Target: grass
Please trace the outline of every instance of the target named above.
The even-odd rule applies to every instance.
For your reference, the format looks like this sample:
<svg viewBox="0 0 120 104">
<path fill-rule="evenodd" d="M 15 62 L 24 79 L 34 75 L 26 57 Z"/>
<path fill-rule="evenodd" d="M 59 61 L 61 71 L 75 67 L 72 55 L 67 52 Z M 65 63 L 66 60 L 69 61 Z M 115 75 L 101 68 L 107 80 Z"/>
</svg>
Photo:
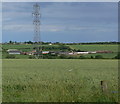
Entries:
<svg viewBox="0 0 120 104">
<path fill-rule="evenodd" d="M 116 55 L 117 57 L 117 53 L 98 53 L 94 54 L 88 54 L 83 56 L 91 58 L 89 57 L 93 56 L 95 58 L 96 55 L 100 55 L 104 57 L 103 58 L 111 59 L 115 57 Z"/>
<path fill-rule="evenodd" d="M 106 50 L 116 52 L 118 52 L 118 45 L 113 45 L 109 44 L 111 45 L 107 44 L 102 44 L 104 45 L 100 44 L 95 45 L 91 44 L 93 45 L 68 45 L 73 49 L 79 49 L 83 51 L 93 51 Z"/>
<path fill-rule="evenodd" d="M 117 97 L 118 91 L 117 81 L 118 75 L 118 61 L 116 60 L 74 60 L 66 59 L 62 60 L 58 59 L 46 59 L 42 60 L 42 59 L 37 60 L 31 59 L 3 59 L 3 79 L 2 77 L 3 83 L 3 102 L 116 102 L 118 101 Z M 108 83 L 108 94 L 106 95 L 101 92 L 100 83 L 101 80 L 106 80 Z"/>
<path fill-rule="evenodd" d="M 103 44 L 92 45 L 94 44 L 90 45 L 67 45 L 69 46 L 73 49 L 79 49 L 83 51 L 94 51 L 103 50 L 107 50 L 115 52 L 118 52 L 118 45 L 105 44 L 101 45 Z M 27 48 L 31 48 L 28 50 L 32 49 L 33 45 L 28 44 L 16 45 L 11 44 L 13 45 L 7 44 L 5 46 L 5 44 L 1 46 L 5 49 L 20 49 L 24 50 L 22 49 L 27 50 Z M 48 45 L 44 45 L 42 46 L 47 46 L 51 47 L 55 46 L 53 47 L 58 47 L 58 45 L 51 45 L 53 46 Z"/>
<path fill-rule="evenodd" d="M 25 50 L 29 50 L 33 49 L 34 45 L 28 44 L 17 44 L 19 45 L 15 44 L 5 44 L 1 46 L 5 49 L 18 49 Z M 53 46 L 47 45 L 41 45 L 43 46 L 54 47 L 52 46 L 57 47 L 59 46 L 57 45 L 51 45 Z"/>
</svg>

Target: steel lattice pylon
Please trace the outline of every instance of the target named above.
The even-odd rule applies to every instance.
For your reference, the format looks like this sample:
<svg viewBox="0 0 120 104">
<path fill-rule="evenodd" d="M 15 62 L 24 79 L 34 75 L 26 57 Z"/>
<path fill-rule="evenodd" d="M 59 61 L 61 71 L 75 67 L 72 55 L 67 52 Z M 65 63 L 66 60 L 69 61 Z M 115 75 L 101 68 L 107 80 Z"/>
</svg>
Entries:
<svg viewBox="0 0 120 104">
<path fill-rule="evenodd" d="M 34 32 L 34 40 L 33 38 L 34 43 L 34 47 L 36 51 L 35 55 L 37 59 L 38 58 L 41 58 L 42 54 L 42 45 L 41 47 L 42 43 L 40 37 L 40 16 L 41 18 L 40 11 L 40 7 L 37 3 L 33 5 L 33 14 L 32 12 L 33 16 L 34 20 L 33 18 Z"/>
</svg>

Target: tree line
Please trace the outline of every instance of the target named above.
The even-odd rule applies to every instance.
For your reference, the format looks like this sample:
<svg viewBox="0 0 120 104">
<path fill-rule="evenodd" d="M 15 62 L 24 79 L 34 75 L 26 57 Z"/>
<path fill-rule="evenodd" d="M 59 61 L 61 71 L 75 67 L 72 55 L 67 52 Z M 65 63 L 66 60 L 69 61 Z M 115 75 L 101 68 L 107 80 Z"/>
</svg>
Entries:
<svg viewBox="0 0 120 104">
<path fill-rule="evenodd" d="M 51 44 L 58 45 L 80 45 L 84 44 L 82 45 L 89 44 L 120 44 L 120 42 L 112 41 L 114 42 L 90 42 L 80 43 L 82 42 L 78 43 L 73 43 L 75 42 L 71 43 L 57 42 L 39 42 L 36 44 L 42 44 L 45 45 Z M 11 40 L 8 42 L 2 44 L 35 44 L 37 43 L 36 42 L 28 41 L 23 42 L 11 41 Z"/>
</svg>

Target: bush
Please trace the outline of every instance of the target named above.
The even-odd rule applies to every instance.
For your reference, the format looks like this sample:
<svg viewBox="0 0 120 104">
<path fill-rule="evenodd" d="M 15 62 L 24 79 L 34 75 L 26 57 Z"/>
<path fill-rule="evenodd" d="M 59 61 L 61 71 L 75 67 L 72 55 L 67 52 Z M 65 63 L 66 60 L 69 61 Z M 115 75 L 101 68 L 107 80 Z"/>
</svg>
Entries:
<svg viewBox="0 0 120 104">
<path fill-rule="evenodd" d="M 29 59 L 35 59 L 35 56 L 29 56 Z"/>
<path fill-rule="evenodd" d="M 118 53 L 118 55 L 113 58 L 117 59 L 120 59 L 120 53 Z"/>
<path fill-rule="evenodd" d="M 69 57 L 66 55 L 62 54 L 61 56 L 60 54 L 60 59 L 67 59 Z"/>
<path fill-rule="evenodd" d="M 59 58 L 57 54 L 44 54 L 43 57 L 43 59 L 58 59 Z"/>
<path fill-rule="evenodd" d="M 15 59 L 17 57 L 14 55 L 7 55 L 6 58 L 9 59 Z"/>
<path fill-rule="evenodd" d="M 89 58 L 93 59 L 95 57 L 92 56 Z"/>
<path fill-rule="evenodd" d="M 101 55 L 97 55 L 96 54 L 95 59 L 103 59 L 103 56 Z"/>
<path fill-rule="evenodd" d="M 83 56 L 78 57 L 81 59 L 87 59 L 87 57 Z"/>
</svg>

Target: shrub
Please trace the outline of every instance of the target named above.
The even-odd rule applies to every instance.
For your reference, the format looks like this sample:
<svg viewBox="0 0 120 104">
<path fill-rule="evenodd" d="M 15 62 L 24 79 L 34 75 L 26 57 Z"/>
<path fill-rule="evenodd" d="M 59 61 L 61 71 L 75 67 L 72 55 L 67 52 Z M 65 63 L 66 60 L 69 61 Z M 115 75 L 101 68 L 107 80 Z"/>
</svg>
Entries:
<svg viewBox="0 0 120 104">
<path fill-rule="evenodd" d="M 93 59 L 95 57 L 92 56 L 89 58 Z"/>
<path fill-rule="evenodd" d="M 120 59 L 120 53 L 118 53 L 118 55 L 113 58 L 117 59 Z"/>
<path fill-rule="evenodd" d="M 7 55 L 6 58 L 9 59 L 15 59 L 17 57 L 14 55 Z"/>
<path fill-rule="evenodd" d="M 34 59 L 36 57 L 34 56 L 29 56 L 29 59 Z"/>
<path fill-rule="evenodd" d="M 67 55 L 62 54 L 61 56 L 60 54 L 60 59 L 67 59 L 68 58 Z"/>
<path fill-rule="evenodd" d="M 96 54 L 95 59 L 103 59 L 103 56 L 101 55 L 97 55 Z"/>
<path fill-rule="evenodd" d="M 78 57 L 81 59 L 86 59 L 88 57 L 83 56 Z"/>
</svg>

